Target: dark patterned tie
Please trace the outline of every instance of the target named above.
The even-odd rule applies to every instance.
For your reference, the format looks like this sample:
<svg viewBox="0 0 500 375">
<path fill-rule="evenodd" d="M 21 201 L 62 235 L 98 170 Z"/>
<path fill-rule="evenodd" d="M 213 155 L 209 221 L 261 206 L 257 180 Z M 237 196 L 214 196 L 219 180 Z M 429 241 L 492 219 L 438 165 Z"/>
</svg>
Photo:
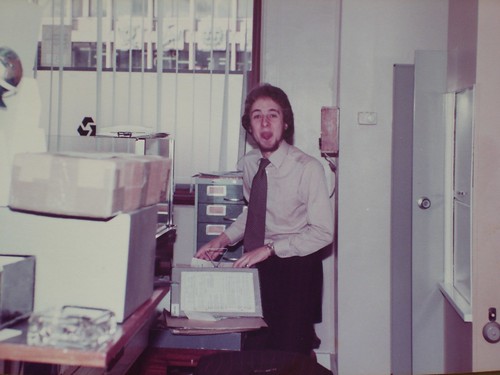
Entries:
<svg viewBox="0 0 500 375">
<path fill-rule="evenodd" d="M 244 238 L 244 251 L 250 251 L 264 245 L 266 209 L 267 191 L 267 178 L 265 169 L 270 163 L 269 159 L 261 158 L 259 168 L 253 179 L 250 194 Z"/>
</svg>

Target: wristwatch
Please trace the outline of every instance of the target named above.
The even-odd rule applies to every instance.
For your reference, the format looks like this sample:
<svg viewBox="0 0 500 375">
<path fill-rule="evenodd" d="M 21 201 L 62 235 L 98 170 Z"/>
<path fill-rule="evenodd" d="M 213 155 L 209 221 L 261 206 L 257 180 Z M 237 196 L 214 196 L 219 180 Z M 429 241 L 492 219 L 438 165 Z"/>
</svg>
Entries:
<svg viewBox="0 0 500 375">
<path fill-rule="evenodd" d="M 270 242 L 265 245 L 270 251 L 271 255 L 271 256 L 276 255 L 274 246 L 274 242 Z"/>
</svg>

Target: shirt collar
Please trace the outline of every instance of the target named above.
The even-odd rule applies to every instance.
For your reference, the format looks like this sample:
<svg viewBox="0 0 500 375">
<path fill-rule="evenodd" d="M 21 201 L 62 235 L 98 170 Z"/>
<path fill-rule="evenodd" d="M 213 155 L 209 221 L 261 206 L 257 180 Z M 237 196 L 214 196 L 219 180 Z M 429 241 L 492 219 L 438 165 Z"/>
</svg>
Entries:
<svg viewBox="0 0 500 375">
<path fill-rule="evenodd" d="M 280 166 L 283 162 L 286 157 L 291 146 L 285 141 L 283 140 L 277 150 L 272 153 L 269 158 L 270 162 L 276 167 L 279 168 Z"/>
</svg>

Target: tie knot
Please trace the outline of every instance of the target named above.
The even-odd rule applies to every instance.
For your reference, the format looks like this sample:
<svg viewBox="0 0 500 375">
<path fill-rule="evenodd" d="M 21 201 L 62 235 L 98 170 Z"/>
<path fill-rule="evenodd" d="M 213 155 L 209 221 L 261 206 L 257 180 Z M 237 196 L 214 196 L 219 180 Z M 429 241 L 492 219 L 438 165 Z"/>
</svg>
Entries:
<svg viewBox="0 0 500 375">
<path fill-rule="evenodd" d="M 270 163 L 269 159 L 265 158 L 262 158 L 260 159 L 259 170 L 262 170 L 266 168 Z"/>
</svg>

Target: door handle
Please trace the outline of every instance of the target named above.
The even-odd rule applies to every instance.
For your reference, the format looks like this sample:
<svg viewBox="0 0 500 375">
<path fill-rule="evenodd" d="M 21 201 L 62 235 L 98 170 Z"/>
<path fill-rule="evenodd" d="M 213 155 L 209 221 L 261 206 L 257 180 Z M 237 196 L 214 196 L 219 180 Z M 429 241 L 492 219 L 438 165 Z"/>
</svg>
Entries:
<svg viewBox="0 0 500 375">
<path fill-rule="evenodd" d="M 417 203 L 419 207 L 420 208 L 424 210 L 430 208 L 431 206 L 431 201 L 429 198 L 425 197 L 422 197 L 418 199 Z"/>
<path fill-rule="evenodd" d="M 496 320 L 496 308 L 490 307 L 488 313 L 489 321 L 483 328 L 483 336 L 487 342 L 492 343 L 496 343 L 500 341 L 500 324 Z"/>
</svg>

